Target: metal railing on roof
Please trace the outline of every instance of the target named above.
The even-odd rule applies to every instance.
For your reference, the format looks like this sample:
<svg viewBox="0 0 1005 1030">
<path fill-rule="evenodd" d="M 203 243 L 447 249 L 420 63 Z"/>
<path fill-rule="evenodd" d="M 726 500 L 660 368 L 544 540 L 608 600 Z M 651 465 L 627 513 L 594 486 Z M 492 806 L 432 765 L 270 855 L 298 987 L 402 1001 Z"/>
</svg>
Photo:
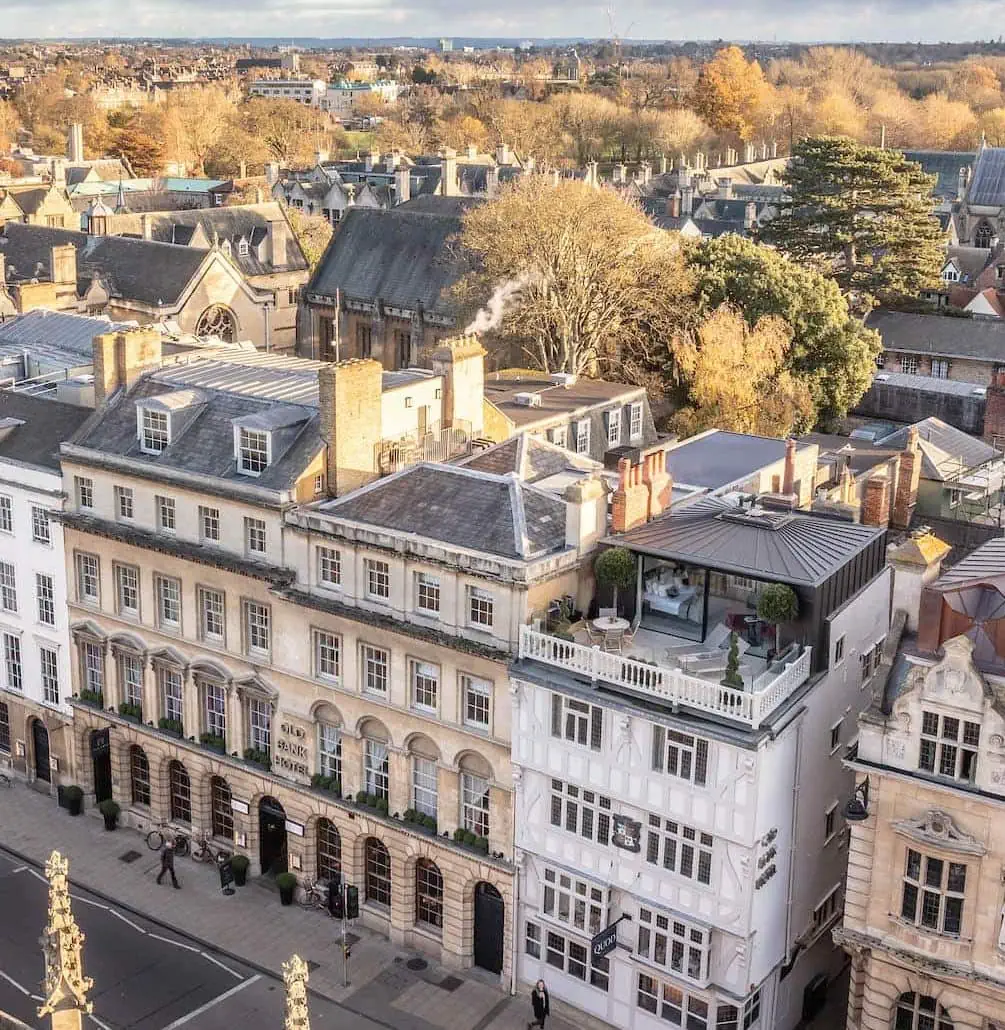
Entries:
<svg viewBox="0 0 1005 1030">
<path fill-rule="evenodd" d="M 375 446 L 377 467 L 381 475 L 389 474 L 421 462 L 444 462 L 470 452 L 472 441 L 470 422 L 459 420 L 453 427 L 442 427 L 436 422 L 424 433 L 417 432 L 404 435 L 394 440 L 382 440 Z"/>
<path fill-rule="evenodd" d="M 745 724 L 756 730 L 809 676 L 812 649 L 807 647 L 775 675 L 761 674 L 754 689 L 740 689 L 722 686 L 719 682 L 688 674 L 679 669 L 666 667 L 603 651 L 599 647 L 580 644 L 523 626 L 520 630 L 519 656 L 561 669 L 579 677 L 648 695 L 673 707 L 687 708 Z"/>
</svg>

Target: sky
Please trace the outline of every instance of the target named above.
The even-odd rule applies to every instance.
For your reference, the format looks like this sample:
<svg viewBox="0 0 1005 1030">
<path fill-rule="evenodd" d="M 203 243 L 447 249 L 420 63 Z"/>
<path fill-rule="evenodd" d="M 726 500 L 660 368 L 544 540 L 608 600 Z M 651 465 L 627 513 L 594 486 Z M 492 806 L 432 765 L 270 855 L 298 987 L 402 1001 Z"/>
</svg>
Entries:
<svg viewBox="0 0 1005 1030">
<path fill-rule="evenodd" d="M 722 0 L 710 5 L 693 4 L 693 0 L 617 0 L 596 4 L 565 0 L 508 0 L 504 3 L 466 0 L 126 0 L 0 0 L 4 34 L 46 38 L 132 36 L 189 37 L 212 36 L 385 37 L 390 36 L 609 37 L 613 31 L 624 38 L 825 41 L 948 41 L 998 38 L 1003 32 L 1002 10 L 1005 0 L 964 0 L 949 7 L 935 0 Z"/>
</svg>

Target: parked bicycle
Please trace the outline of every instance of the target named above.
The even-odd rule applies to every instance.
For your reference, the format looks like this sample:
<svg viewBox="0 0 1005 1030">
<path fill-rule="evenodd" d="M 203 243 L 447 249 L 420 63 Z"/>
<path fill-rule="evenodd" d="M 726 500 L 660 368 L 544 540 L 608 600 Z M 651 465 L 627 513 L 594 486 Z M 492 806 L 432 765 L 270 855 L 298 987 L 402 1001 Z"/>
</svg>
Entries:
<svg viewBox="0 0 1005 1030">
<path fill-rule="evenodd" d="M 212 844 L 208 834 L 204 834 L 199 838 L 195 840 L 192 847 L 192 859 L 197 862 L 211 862 L 220 865 L 231 857 L 231 852 Z"/>
<path fill-rule="evenodd" d="M 168 823 L 163 821 L 154 825 L 146 835 L 147 846 L 154 851 L 158 851 L 163 847 L 165 840 L 170 839 L 174 842 L 175 852 L 180 858 L 188 854 L 190 847 L 189 838 L 177 831 Z"/>
<path fill-rule="evenodd" d="M 299 904 L 306 909 L 321 909 L 327 911 L 328 907 L 328 887 L 324 881 L 307 879 L 303 884 Z"/>
</svg>

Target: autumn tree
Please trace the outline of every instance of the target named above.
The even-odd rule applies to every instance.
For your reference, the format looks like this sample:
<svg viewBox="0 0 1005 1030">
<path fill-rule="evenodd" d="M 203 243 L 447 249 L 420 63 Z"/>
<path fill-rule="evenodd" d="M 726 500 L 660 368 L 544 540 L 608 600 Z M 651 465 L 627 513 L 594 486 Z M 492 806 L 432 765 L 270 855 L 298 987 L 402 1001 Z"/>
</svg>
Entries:
<svg viewBox="0 0 1005 1030">
<path fill-rule="evenodd" d="M 309 164 L 318 149 L 330 149 L 333 136 L 326 115 L 321 111 L 292 100 L 254 99 L 243 105 L 240 112 L 242 129 L 251 137 L 258 140 L 268 149 L 271 158 L 285 166 Z"/>
<path fill-rule="evenodd" d="M 698 312 L 708 316 L 725 304 L 743 316 L 751 329 L 769 315 L 783 319 L 793 335 L 784 367 L 808 387 L 814 404 L 814 423 L 830 424 L 844 416 L 869 388 L 875 368 L 875 358 L 881 349 L 878 334 L 852 315 L 836 283 L 814 270 L 788 260 L 777 251 L 732 234 L 690 245 L 684 255 L 693 277 L 693 296 Z"/>
<path fill-rule="evenodd" d="M 9 151 L 17 136 L 17 131 L 20 121 L 17 111 L 13 105 L 5 101 L 0 101 L 0 149 L 4 152 Z"/>
<path fill-rule="evenodd" d="M 172 158 L 179 164 L 190 165 L 193 172 L 198 175 L 203 174 L 206 161 L 218 137 L 235 116 L 235 107 L 222 89 L 215 87 L 198 87 L 171 93 L 165 114 L 166 156 Z"/>
<path fill-rule="evenodd" d="M 880 149 L 837 137 L 810 137 L 797 142 L 792 160 L 782 176 L 790 199 L 779 215 L 761 230 L 761 239 L 776 246 L 796 262 L 809 264 L 836 281 L 857 307 L 867 307 L 874 299 L 885 303 L 914 297 L 937 279 L 943 256 L 943 238 L 934 216 L 931 192 L 936 177 L 924 174 L 918 165 L 905 160 L 900 151 Z"/>
<path fill-rule="evenodd" d="M 779 437 L 810 429 L 814 420 L 813 405 L 808 388 L 787 367 L 792 332 L 782 319 L 770 316 L 760 319 L 752 328 L 739 312 L 723 306 L 710 314 L 694 331 L 682 334 L 673 343 L 673 355 L 687 403 L 672 416 L 671 427 L 684 437 L 712 428 L 750 434 Z"/>
<path fill-rule="evenodd" d="M 285 211 L 291 227 L 312 272 L 320 261 L 333 235 L 333 227 L 323 216 L 307 214 L 297 209 L 286 207 Z"/>
<path fill-rule="evenodd" d="M 499 346 L 521 349 L 531 363 L 542 370 L 592 374 L 618 368 L 621 350 L 650 333 L 666 340 L 678 325 L 673 309 L 685 293 L 683 269 L 672 236 L 655 229 L 646 217 L 613 193 L 569 180 L 553 187 L 544 176 L 529 176 L 503 188 L 496 199 L 466 212 L 460 239 L 474 266 L 459 282 L 456 295 L 469 312 L 495 294 L 498 323 L 486 316 Z"/>
<path fill-rule="evenodd" d="M 693 94 L 693 104 L 698 114 L 715 129 L 736 134 L 746 140 L 752 137 L 759 110 L 767 100 L 770 88 L 757 61 L 747 62 L 740 48 L 732 46 L 721 50 L 701 69 Z"/>
<path fill-rule="evenodd" d="M 161 171 L 163 156 L 163 149 L 159 140 L 146 132 L 137 124 L 130 123 L 112 131 L 112 141 L 109 150 L 110 154 L 124 159 L 136 176 L 155 176 Z"/>
</svg>

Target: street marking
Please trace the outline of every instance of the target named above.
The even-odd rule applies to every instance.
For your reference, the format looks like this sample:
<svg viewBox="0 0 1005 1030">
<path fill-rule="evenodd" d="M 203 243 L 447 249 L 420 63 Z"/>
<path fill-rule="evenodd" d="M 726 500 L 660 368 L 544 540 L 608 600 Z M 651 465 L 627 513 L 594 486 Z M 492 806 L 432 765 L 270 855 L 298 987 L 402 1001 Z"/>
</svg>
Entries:
<svg viewBox="0 0 1005 1030">
<path fill-rule="evenodd" d="M 93 1015 L 93 1013 L 88 1013 L 89 1018 L 102 1030 L 111 1030 L 111 1028 L 106 1024 Z"/>
<path fill-rule="evenodd" d="M 243 974 L 239 973 L 204 951 L 200 951 L 200 955 L 209 961 L 215 964 L 239 980 L 243 978 Z"/>
<path fill-rule="evenodd" d="M 18 866 L 12 870 L 12 873 L 17 874 L 26 871 L 28 867 L 24 865 L 20 865 L 22 866 Z"/>
<path fill-rule="evenodd" d="M 128 925 L 136 931 L 142 934 L 146 935 L 147 931 L 142 927 L 128 918 L 117 910 L 110 908 L 108 910 L 110 914 Z"/>
<path fill-rule="evenodd" d="M 27 997 L 31 997 L 31 992 L 20 984 L 7 974 L 0 970 L 0 977 L 1 977 Z"/>
<path fill-rule="evenodd" d="M 41 873 L 37 870 L 30 867 L 25 869 L 28 873 L 44 883 L 48 884 L 48 879 Z"/>
<path fill-rule="evenodd" d="M 70 894 L 71 898 L 82 903 L 87 904 L 100 909 L 108 911 L 111 911 L 107 905 L 76 894 Z"/>
<path fill-rule="evenodd" d="M 175 1030 L 201 1015 L 205 1012 L 261 979 L 260 973 L 255 975 L 216 997 L 166 1026 L 162 1030 Z"/>
<path fill-rule="evenodd" d="M 200 949 L 197 947 L 173 940 L 148 931 L 145 933 L 152 938 L 166 943 L 171 944 L 192 952 L 199 953 Z"/>
</svg>

